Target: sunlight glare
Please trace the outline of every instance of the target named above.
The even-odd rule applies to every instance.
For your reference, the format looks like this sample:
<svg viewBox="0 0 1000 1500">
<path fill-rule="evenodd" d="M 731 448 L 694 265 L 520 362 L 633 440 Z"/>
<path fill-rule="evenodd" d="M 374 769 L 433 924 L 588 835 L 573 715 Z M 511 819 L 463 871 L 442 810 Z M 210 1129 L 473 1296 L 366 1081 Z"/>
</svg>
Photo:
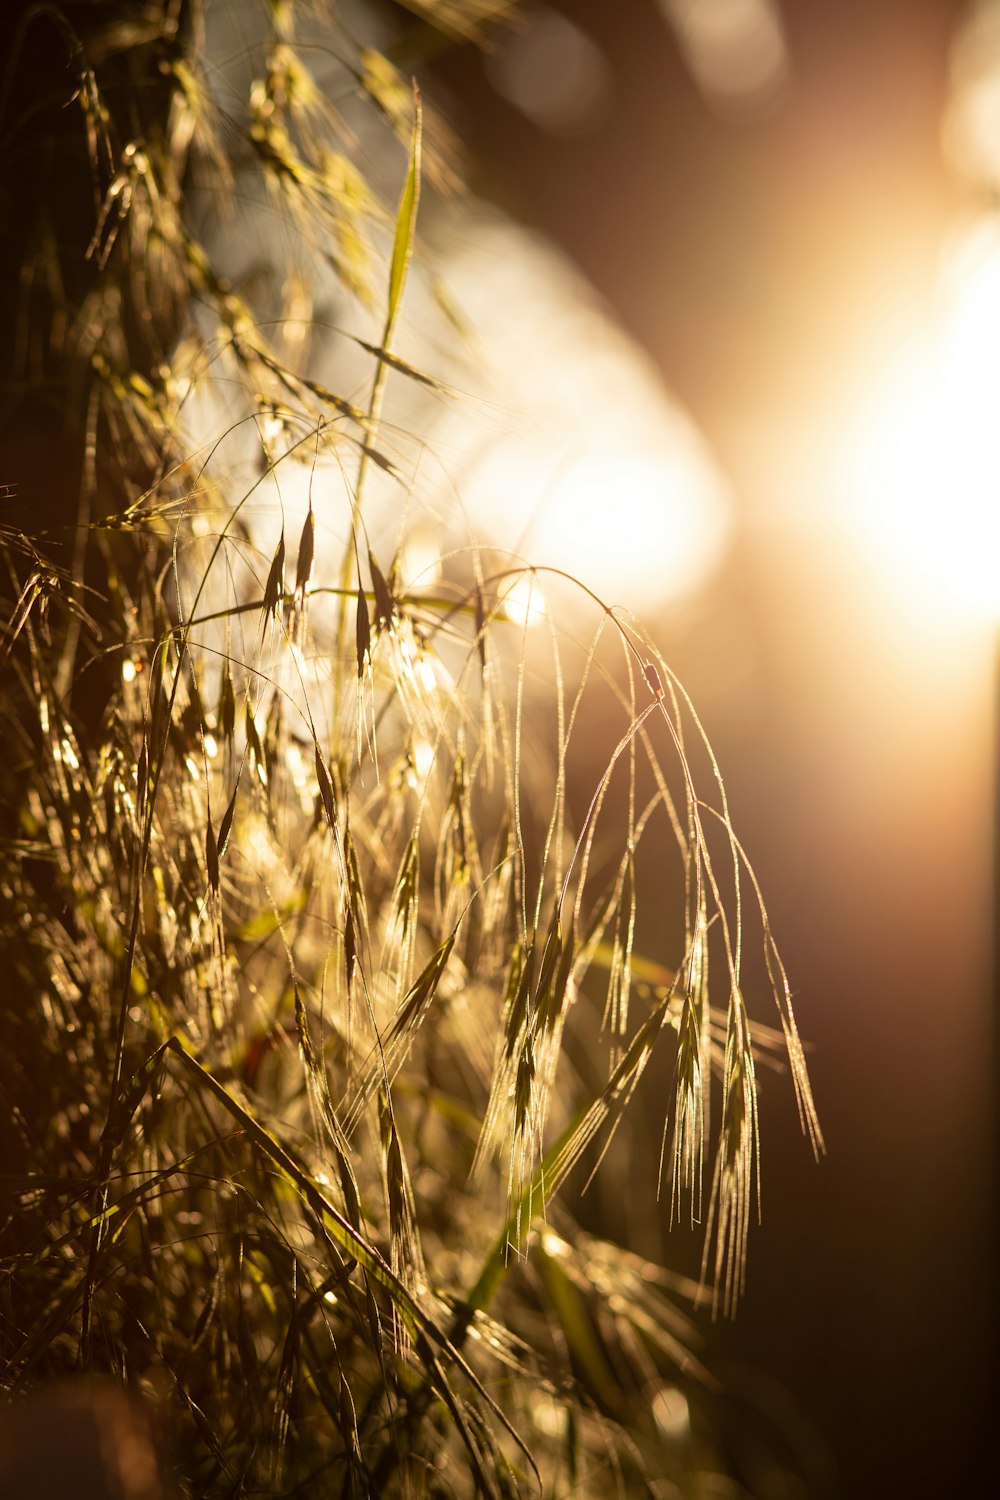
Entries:
<svg viewBox="0 0 1000 1500">
<path fill-rule="evenodd" d="M 963 241 L 948 270 L 944 313 L 938 330 L 913 347 L 872 401 L 850 460 L 850 483 L 867 531 L 895 568 L 920 587 L 924 598 L 948 597 L 974 612 L 1000 621 L 1000 440 L 996 414 L 1000 375 L 1000 232 L 987 224 Z"/>
<path fill-rule="evenodd" d="M 663 1387 L 655 1396 L 652 1403 L 652 1413 L 657 1425 L 667 1438 L 676 1442 L 686 1438 L 690 1431 L 690 1411 L 688 1402 L 682 1391 L 676 1386 L 669 1385 Z"/>
<path fill-rule="evenodd" d="M 658 599 L 676 598 L 697 588 L 715 561 L 723 527 L 708 493 L 702 506 L 692 502 L 693 474 L 679 475 L 676 455 L 607 450 L 584 453 L 555 478 L 532 537 L 534 554 L 554 563 L 563 558 L 568 569 L 585 581 L 595 578 L 611 601 L 642 609 Z"/>
<path fill-rule="evenodd" d="M 436 532 L 428 525 L 418 524 L 409 530 L 402 539 L 399 557 L 399 570 L 404 586 L 432 587 L 441 577 L 441 536 L 440 527 Z"/>
<path fill-rule="evenodd" d="M 546 611 L 544 597 L 536 580 L 528 571 L 517 575 L 512 582 L 501 586 L 500 593 L 503 617 L 524 629 L 538 624 L 544 619 Z"/>
<path fill-rule="evenodd" d="M 730 521 L 728 489 L 711 449 L 693 421 L 665 391 L 659 371 L 624 334 L 562 254 L 483 210 L 451 256 L 449 285 L 469 326 L 488 331 L 489 361 L 476 372 L 483 406 L 442 430 L 438 446 L 452 455 L 451 472 L 474 531 L 485 541 L 534 565 L 561 568 L 605 600 L 643 614 L 698 592 L 724 553 Z"/>
<path fill-rule="evenodd" d="M 435 756 L 435 748 L 428 740 L 421 736 L 416 736 L 413 741 L 411 753 L 413 767 L 418 784 L 426 782 L 434 764 Z"/>
<path fill-rule="evenodd" d="M 663 384 L 662 373 L 629 337 L 563 253 L 483 203 L 466 202 L 442 212 L 435 227 L 449 303 L 467 335 L 456 342 L 451 321 L 442 329 L 440 307 L 416 274 L 408 288 L 406 360 L 454 389 L 447 400 L 395 375 L 387 384 L 377 447 L 390 467 L 366 466 L 363 501 L 364 538 L 386 571 L 396 559 L 402 587 L 431 591 L 472 542 L 513 560 L 563 570 L 608 604 L 644 617 L 696 595 L 722 560 L 731 524 L 729 487 L 708 441 Z M 227 388 L 214 375 L 184 408 L 191 447 L 205 454 L 206 477 L 235 502 L 260 555 L 252 574 L 261 584 L 274 549 L 280 515 L 288 547 L 287 574 L 310 506 L 315 516 L 309 629 L 322 641 L 333 617 L 315 598 L 339 577 L 348 538 L 359 460 L 352 438 L 326 423 L 322 439 L 269 413 L 247 420 L 227 404 Z M 330 389 L 347 389 L 358 374 L 350 349 L 338 348 L 315 372 Z M 559 609 L 583 611 L 594 608 L 585 590 L 564 590 Z M 270 448 L 275 468 L 261 473 L 261 440 Z M 316 299 L 327 293 L 318 272 Z M 506 613 L 519 608 L 514 589 Z M 536 588 L 532 623 L 542 600 Z"/>
<path fill-rule="evenodd" d="M 624 605 L 638 614 L 697 592 L 713 569 L 725 545 L 728 518 L 717 477 L 693 437 L 678 424 L 663 441 L 653 418 L 648 423 L 637 419 L 630 431 L 580 435 L 572 453 L 559 455 L 548 432 L 511 438 L 480 458 L 467 483 L 470 507 L 501 540 L 499 518 L 505 518 L 505 539 L 515 552 L 540 566 L 558 568 L 594 590 L 609 605 Z"/>
</svg>

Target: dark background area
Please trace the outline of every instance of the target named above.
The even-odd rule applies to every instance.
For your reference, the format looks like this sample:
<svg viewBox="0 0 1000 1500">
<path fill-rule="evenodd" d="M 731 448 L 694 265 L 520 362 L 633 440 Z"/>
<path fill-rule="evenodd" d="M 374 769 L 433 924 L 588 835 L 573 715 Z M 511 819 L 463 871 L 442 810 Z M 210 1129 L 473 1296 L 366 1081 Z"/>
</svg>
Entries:
<svg viewBox="0 0 1000 1500">
<path fill-rule="evenodd" d="M 839 463 L 856 394 L 928 312 L 945 232 L 964 199 L 940 149 L 951 33 L 963 7 L 945 2 L 782 4 L 793 72 L 781 99 L 760 119 L 726 119 L 708 108 L 653 0 L 577 0 L 559 7 L 597 42 L 612 68 L 614 96 L 590 130 L 562 139 L 536 128 L 492 89 L 488 63 L 471 46 L 454 49 L 435 65 L 437 87 L 471 154 L 474 186 L 563 245 L 658 364 L 667 385 L 704 430 L 733 489 L 734 533 L 724 565 L 697 599 L 665 612 L 658 634 L 704 718 L 722 762 L 738 827 L 757 867 L 794 988 L 828 1145 L 828 1158 L 813 1168 L 785 1087 L 763 1087 L 763 1225 L 751 1239 L 749 1293 L 735 1323 L 709 1330 L 710 1357 L 750 1421 L 782 1435 L 806 1484 L 771 1493 L 853 1496 L 984 1494 L 991 1463 L 994 1306 L 991 1282 L 993 1081 L 989 898 L 992 802 L 989 629 L 888 575 L 855 529 Z"/>
</svg>

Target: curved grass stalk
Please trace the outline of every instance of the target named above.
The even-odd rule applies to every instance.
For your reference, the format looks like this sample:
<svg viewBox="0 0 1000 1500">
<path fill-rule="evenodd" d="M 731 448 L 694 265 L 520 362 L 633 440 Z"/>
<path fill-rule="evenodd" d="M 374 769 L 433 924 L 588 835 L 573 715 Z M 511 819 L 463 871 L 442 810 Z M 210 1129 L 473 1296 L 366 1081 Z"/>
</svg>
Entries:
<svg viewBox="0 0 1000 1500">
<path fill-rule="evenodd" d="M 92 1367 L 158 1391 L 191 1494 L 518 1495 L 685 1486 L 643 1426 L 654 1393 L 700 1373 L 690 1325 L 671 1301 L 694 1290 L 571 1225 L 577 1174 L 591 1178 L 653 1079 L 665 1097 L 660 1173 L 671 1163 L 671 1217 L 706 1218 L 703 1281 L 715 1307 L 735 1308 L 759 1173 L 757 1062 L 785 1046 L 804 1132 L 823 1149 L 786 973 L 709 744 L 686 692 L 640 628 L 574 579 L 445 533 L 448 486 L 385 400 L 389 372 L 435 396 L 454 393 L 394 350 L 414 246 L 425 123 L 420 97 L 351 36 L 294 40 L 291 10 L 277 6 L 247 74 L 245 196 L 259 181 L 292 226 L 281 321 L 253 284 L 237 285 L 191 232 L 174 188 L 191 150 L 223 172 L 222 107 L 165 5 L 167 115 L 142 132 L 144 100 L 119 120 L 113 58 L 145 44 L 125 26 L 98 69 L 73 50 L 99 193 L 80 253 L 92 244 L 93 296 L 75 310 L 90 489 L 102 463 L 121 504 L 82 531 L 77 563 L 99 550 L 107 596 L 54 563 L 41 536 L 10 546 L 3 649 L 14 753 L 1 772 L 13 812 L 1 850 L 0 923 L 15 956 L 3 1015 L 10 1042 L 2 1132 L 18 1206 L 3 1263 L 17 1317 L 4 1338 L 3 1387 L 17 1392 L 54 1371 Z M 332 98 L 359 88 L 409 139 L 406 179 L 393 221 L 359 185 L 342 124 L 305 62 L 330 59 Z M 369 271 L 349 248 L 366 223 L 392 224 L 384 322 L 371 336 L 300 314 L 311 258 L 340 256 L 341 285 L 355 298 Z M 393 559 L 424 506 L 442 535 L 440 580 L 404 588 L 376 523 L 376 469 L 398 493 Z M 367 403 L 304 367 L 309 322 L 374 364 Z M 550 607 L 541 633 L 506 618 L 504 594 L 518 575 L 549 595 L 573 585 L 594 628 L 563 623 Z M 756 912 L 781 1033 L 751 1023 L 744 953 Z M 332 474 L 350 511 L 344 556 L 323 556 L 323 481 Z M 658 840 L 676 862 L 677 892 L 650 891 L 643 862 Z M 90 680 L 116 669 L 96 712 L 80 713 L 81 663 Z M 265 545 L 251 513 L 273 491 L 281 522 Z M 186 434 L 204 403 L 225 430 L 209 443 Z M 651 901 L 664 935 L 648 955 L 635 949 Z M 143 365 L 118 325 L 150 338 Z"/>
</svg>

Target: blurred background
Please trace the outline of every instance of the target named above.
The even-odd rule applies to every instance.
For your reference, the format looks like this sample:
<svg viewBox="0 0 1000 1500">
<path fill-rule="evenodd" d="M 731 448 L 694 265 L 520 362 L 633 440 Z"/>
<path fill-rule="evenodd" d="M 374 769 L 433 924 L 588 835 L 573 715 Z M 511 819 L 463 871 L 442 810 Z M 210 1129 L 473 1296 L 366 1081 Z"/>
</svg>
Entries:
<svg viewBox="0 0 1000 1500">
<path fill-rule="evenodd" d="M 763 1224 L 751 1243 L 749 1292 L 735 1323 L 709 1330 L 710 1359 L 732 1391 L 734 1446 L 743 1420 L 778 1435 L 799 1477 L 740 1462 L 760 1495 L 980 1495 L 992 1447 L 995 1018 L 991 974 L 995 638 L 1000 610 L 1000 239 L 993 207 L 1000 178 L 1000 5 L 929 0 L 627 0 L 523 6 L 520 21 L 486 52 L 457 44 L 432 65 L 433 92 L 467 148 L 474 189 L 561 246 L 613 310 L 705 438 L 725 498 L 726 536 L 692 586 L 677 594 L 686 540 L 659 535 L 656 490 L 623 520 L 616 500 L 577 514 L 592 551 L 619 551 L 624 527 L 633 591 L 703 717 L 726 775 L 735 819 L 759 873 L 793 985 L 829 1150 L 817 1168 L 798 1132 L 788 1088 L 764 1085 Z M 603 581 L 594 555 L 578 564 L 584 576 L 621 598 L 621 577 Z"/>
</svg>

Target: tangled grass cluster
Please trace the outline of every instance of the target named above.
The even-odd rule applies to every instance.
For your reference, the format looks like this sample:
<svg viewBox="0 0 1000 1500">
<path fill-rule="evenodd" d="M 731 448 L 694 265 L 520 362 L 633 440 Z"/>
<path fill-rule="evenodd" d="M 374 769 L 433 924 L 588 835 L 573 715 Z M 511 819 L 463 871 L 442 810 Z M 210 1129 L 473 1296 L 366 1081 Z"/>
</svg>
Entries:
<svg viewBox="0 0 1000 1500">
<path fill-rule="evenodd" d="M 40 343 L 79 420 L 81 508 L 68 496 L 69 560 L 58 530 L 5 529 L 3 936 L 3 1386 L 10 1400 L 57 1375 L 100 1370 L 152 1397 L 180 1492 L 192 1496 L 585 1493 L 699 1494 L 713 1466 L 709 1391 L 688 1309 L 699 1288 L 574 1224 L 574 1191 L 597 1166 L 647 1069 L 673 1070 L 662 1163 L 674 1213 L 706 1222 L 702 1296 L 730 1311 L 740 1292 L 758 1175 L 757 1053 L 784 1049 L 806 1131 L 821 1143 L 784 972 L 704 734 L 668 664 L 632 619 L 586 593 L 592 636 L 559 630 L 554 604 L 531 638 L 509 604 L 515 580 L 542 594 L 568 582 L 468 545 L 449 550 L 423 582 L 403 572 L 409 479 L 381 407 L 387 381 L 435 382 L 393 352 L 416 235 L 425 145 L 420 95 L 388 63 L 327 20 L 343 77 L 398 140 L 406 176 L 395 214 L 381 208 L 296 40 L 292 5 L 272 3 L 243 119 L 223 116 L 204 75 L 198 6 L 113 6 L 82 40 L 67 11 L 40 6 L 24 25 L 52 28 L 74 77 L 67 99 L 96 187 L 83 294 L 69 306 L 59 261 L 79 247 L 46 243 L 19 381 L 30 384 Z M 365 389 L 341 395 L 314 378 L 289 322 L 274 338 L 194 233 L 184 188 L 199 170 L 227 182 L 233 155 L 360 300 L 383 297 L 382 338 L 360 343 L 372 365 Z M 304 521 L 265 554 L 244 518 L 258 490 L 292 470 L 318 477 L 327 463 L 346 476 L 343 559 L 324 577 L 316 531 L 329 523 L 310 485 Z M 635 953 L 639 843 L 665 836 L 683 876 L 676 951 Z M 259 477 L 239 492 L 210 448 L 192 446 L 185 417 L 205 384 L 220 383 L 258 455 Z M 577 748 L 594 684 L 615 707 L 606 770 L 571 819 Z M 741 981 L 745 930 L 758 932 L 781 1030 L 750 1023 Z M 365 521 L 372 472 L 398 485 L 401 519 L 391 551 Z M 160 113 L 137 135 L 134 100 L 149 73 L 161 80 Z M 544 643 L 550 736 L 538 729 L 539 639 Z M 453 30 L 481 18 L 447 6 Z"/>
</svg>

